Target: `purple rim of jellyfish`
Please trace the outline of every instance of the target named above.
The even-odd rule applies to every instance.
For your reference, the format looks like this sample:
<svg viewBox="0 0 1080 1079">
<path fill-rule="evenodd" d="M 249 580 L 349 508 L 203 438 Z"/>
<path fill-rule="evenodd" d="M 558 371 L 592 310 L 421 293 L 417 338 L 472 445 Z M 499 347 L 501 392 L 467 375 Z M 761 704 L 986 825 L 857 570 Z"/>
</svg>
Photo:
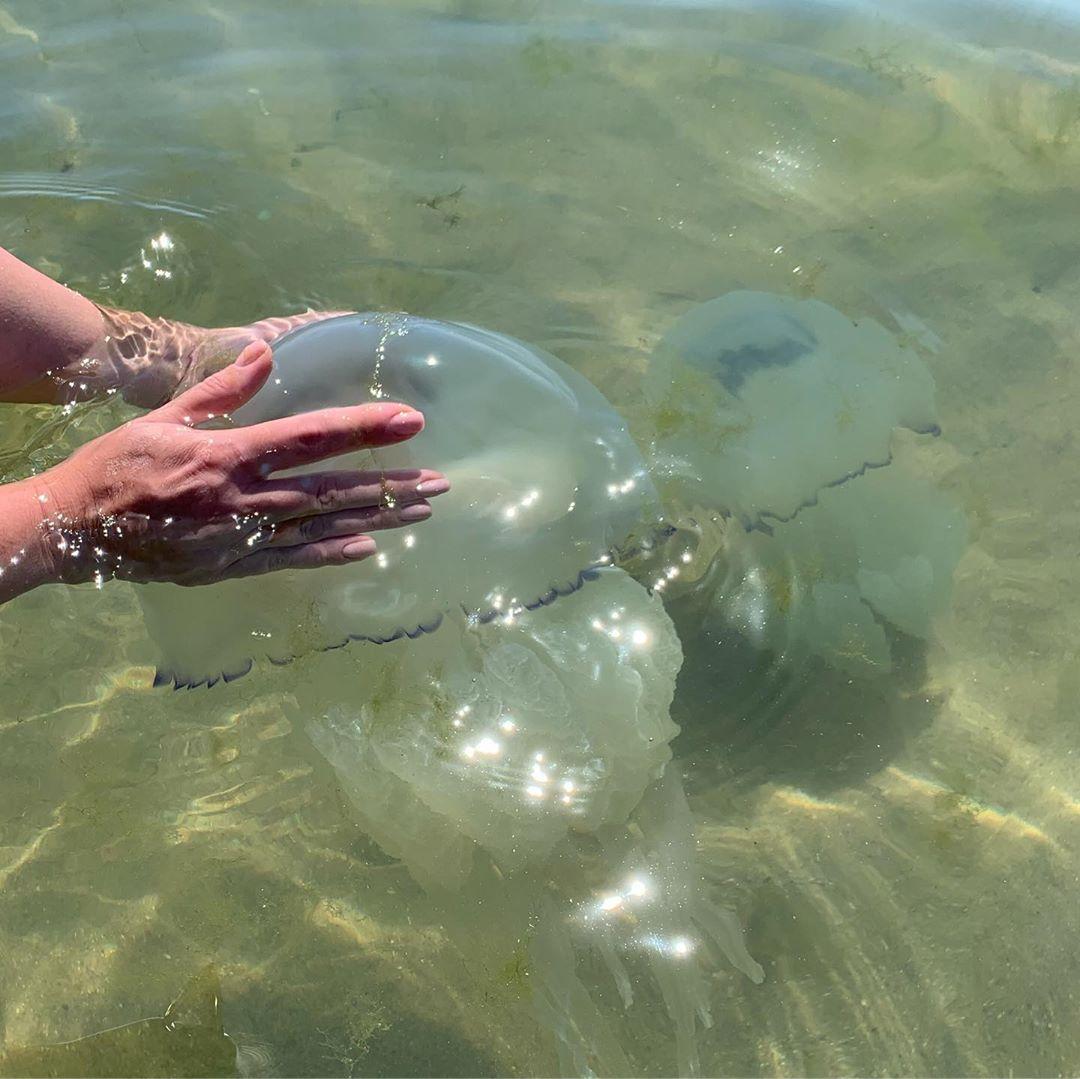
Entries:
<svg viewBox="0 0 1080 1079">
<path fill-rule="evenodd" d="M 160 668 L 156 670 L 153 681 L 154 688 L 171 686 L 174 690 L 204 687 L 211 688 L 220 683 L 234 682 L 251 672 L 257 662 L 264 659 L 274 666 L 286 666 L 307 653 L 282 655 L 251 656 L 236 668 L 194 681 L 181 672 Z M 441 612 L 409 629 L 402 627 L 387 636 L 352 634 L 335 643 L 312 648 L 310 652 L 327 652 L 339 650 L 355 643 L 382 645 L 405 640 L 413 640 L 434 633 L 445 623 L 445 612 Z M 532 601 L 523 605 L 524 610 L 533 611 L 553 603 L 557 598 L 570 595 L 580 590 L 586 584 L 599 578 L 599 570 L 608 562 L 599 562 L 580 571 L 576 579 L 553 587 Z M 469 624 L 482 625 L 491 623 L 503 613 L 495 609 L 471 610 L 462 606 L 461 610 Z"/>
<path fill-rule="evenodd" d="M 340 650 L 354 643 L 380 645 L 417 638 L 435 633 L 445 622 L 447 612 L 440 612 L 409 629 L 403 627 L 386 636 L 352 634 L 333 644 L 314 647 L 308 652 L 298 654 L 251 656 L 235 668 L 199 679 L 190 678 L 182 672 L 161 668 L 156 670 L 153 680 L 153 688 L 171 687 L 175 689 L 211 688 L 220 683 L 231 683 L 250 673 L 258 662 L 264 660 L 275 666 L 285 666 L 307 654 Z M 656 527 L 643 539 L 623 546 L 612 547 L 606 556 L 581 570 L 575 578 L 553 586 L 530 601 L 520 605 L 519 610 L 532 612 L 553 604 L 557 599 L 577 593 L 587 584 L 598 579 L 603 569 L 655 550 L 677 531 L 673 526 L 664 524 Z M 469 626 L 489 625 L 506 612 L 493 608 L 475 610 L 461 605 L 460 610 Z"/>
<path fill-rule="evenodd" d="M 599 577 L 600 569 L 626 561 L 654 548 L 675 534 L 674 526 L 664 525 L 654 530 L 649 538 L 631 546 L 612 548 L 606 557 L 583 568 L 574 579 L 553 586 L 522 606 L 525 611 L 531 612 L 552 604 L 559 598 L 574 594 Z M 250 673 L 257 662 L 264 660 L 275 666 L 288 666 L 300 655 L 267 655 L 250 657 L 237 667 L 197 680 L 181 672 L 158 667 L 153 678 L 153 688 L 171 687 L 175 690 L 213 687 L 219 684 L 234 682 Z M 789 523 L 805 510 L 818 504 L 820 491 L 840 487 L 870 471 L 890 466 L 892 454 L 881 462 L 864 462 L 861 466 L 826 484 L 816 493 L 785 515 L 763 510 L 753 520 L 741 519 L 738 523 L 747 532 L 758 531 L 769 536 L 774 535 L 775 525 Z M 401 627 L 386 636 L 352 634 L 338 642 L 313 648 L 312 652 L 336 651 L 355 643 L 382 645 L 407 640 L 414 640 L 437 631 L 444 623 L 447 612 L 440 612 L 410 628 Z M 461 611 L 470 625 L 485 625 L 494 622 L 503 612 L 496 609 L 470 609 L 463 606 Z M 938 438 L 942 432 L 939 426 L 933 425 L 914 432 Z M 729 520 L 735 516 L 729 512 L 721 512 L 719 516 Z"/>
</svg>

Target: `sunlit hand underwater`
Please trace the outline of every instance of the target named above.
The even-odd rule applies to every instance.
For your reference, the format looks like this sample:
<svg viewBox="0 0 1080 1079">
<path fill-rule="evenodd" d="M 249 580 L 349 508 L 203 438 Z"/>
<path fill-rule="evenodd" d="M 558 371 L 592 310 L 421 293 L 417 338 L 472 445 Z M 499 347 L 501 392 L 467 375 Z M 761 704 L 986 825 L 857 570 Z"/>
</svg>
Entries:
<svg viewBox="0 0 1080 1079">
<path fill-rule="evenodd" d="M 348 313 L 341 311 L 311 311 L 291 316 L 266 318 L 245 326 L 206 328 L 172 320 L 148 317 L 142 313 L 99 307 L 106 333 L 100 345 L 77 366 L 52 372 L 58 395 L 68 401 L 118 391 L 133 403 L 151 407 L 178 395 L 233 362 L 247 345 L 254 342 L 272 343 L 278 338 L 302 325 Z"/>
<path fill-rule="evenodd" d="M 39 272 L 0 248 L 0 401 L 60 404 L 118 394 L 139 407 L 154 408 L 233 362 L 247 344 L 258 341 L 269 343 L 300 325 L 344 313 L 310 311 L 290 316 L 264 319 L 245 326 L 206 328 L 183 322 L 98 305 Z"/>
<path fill-rule="evenodd" d="M 0 251 L 0 400 L 65 402 L 114 392 L 156 409 L 79 448 L 68 460 L 32 478 L 0 487 L 0 603 L 48 581 L 74 583 L 112 578 L 196 585 L 233 577 L 346 563 L 366 558 L 376 551 L 371 532 L 417 523 L 432 514 L 428 499 L 450 488 L 442 474 L 421 469 L 393 472 L 323 471 L 285 477 L 276 474 L 363 449 L 400 443 L 423 430 L 424 416 L 407 405 L 382 402 L 322 410 L 246 427 L 224 429 L 202 426 L 237 409 L 253 397 L 272 372 L 271 341 L 296 326 L 328 314 L 311 313 L 215 331 L 98 307 Z"/>
<path fill-rule="evenodd" d="M 401 443 L 423 429 L 423 415 L 407 406 L 382 402 L 320 411 L 233 430 L 199 430 L 195 426 L 229 413 L 250 399 L 265 381 L 272 367 L 270 347 L 259 341 L 248 346 L 237 361 L 155 411 L 93 441 L 39 480 L 46 544 L 58 580 L 82 580 L 104 570 L 107 576 L 193 585 L 276 570 L 310 568 L 359 560 L 374 553 L 375 541 L 366 533 L 423 521 L 432 513 L 424 495 L 442 493 L 447 483 L 439 473 L 418 470 L 394 473 L 319 472 L 275 480 L 272 474 L 364 448 Z"/>
</svg>

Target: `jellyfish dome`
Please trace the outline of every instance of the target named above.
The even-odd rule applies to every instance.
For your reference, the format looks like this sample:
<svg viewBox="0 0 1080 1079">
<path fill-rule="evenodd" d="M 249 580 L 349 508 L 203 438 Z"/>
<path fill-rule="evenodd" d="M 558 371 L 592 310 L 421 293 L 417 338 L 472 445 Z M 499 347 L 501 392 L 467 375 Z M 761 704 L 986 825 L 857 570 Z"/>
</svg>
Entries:
<svg viewBox="0 0 1080 1079">
<path fill-rule="evenodd" d="M 892 656 L 884 622 L 909 635 L 928 636 L 933 620 L 948 607 L 953 571 L 967 543 L 964 517 L 899 447 L 898 430 L 907 428 L 909 444 L 919 435 L 938 435 L 932 374 L 921 356 L 872 319 L 853 319 L 821 302 L 742 290 L 696 306 L 675 323 L 658 345 L 644 384 L 643 439 L 670 518 L 699 532 L 698 553 L 687 552 L 678 587 L 694 589 L 707 605 L 708 616 L 782 657 L 811 652 L 851 674 L 888 671 Z M 652 586 L 670 592 L 670 581 L 659 575 Z"/>
<path fill-rule="evenodd" d="M 890 462 L 892 433 L 896 427 L 937 434 L 933 379 L 921 358 L 872 319 L 853 320 L 823 302 L 738 290 L 693 308 L 673 325 L 655 351 L 644 387 L 650 413 L 648 439 L 657 471 L 686 500 L 721 509 L 748 527 L 766 527 L 787 520 L 815 501 L 820 491 Z"/>
<path fill-rule="evenodd" d="M 431 634 L 448 618 L 480 623 L 549 605 L 591 580 L 640 524 L 656 514 L 653 488 L 627 427 L 596 388 L 561 361 L 505 336 L 474 327 L 402 315 L 355 314 L 306 325 L 283 337 L 275 346 L 274 371 L 264 387 L 232 417 L 236 425 L 247 425 L 319 408 L 383 398 L 402 401 L 425 412 L 426 430 L 405 444 L 347 455 L 310 470 L 343 468 L 387 470 L 431 467 L 448 474 L 454 489 L 441 499 L 434 517 L 420 526 L 380 533 L 378 555 L 362 563 L 223 582 L 197 588 L 150 584 L 140 590 L 148 625 L 163 654 L 156 683 L 183 686 L 211 685 L 243 675 L 261 658 L 279 665 L 307 652 L 339 648 L 353 641 L 379 644 Z"/>
</svg>

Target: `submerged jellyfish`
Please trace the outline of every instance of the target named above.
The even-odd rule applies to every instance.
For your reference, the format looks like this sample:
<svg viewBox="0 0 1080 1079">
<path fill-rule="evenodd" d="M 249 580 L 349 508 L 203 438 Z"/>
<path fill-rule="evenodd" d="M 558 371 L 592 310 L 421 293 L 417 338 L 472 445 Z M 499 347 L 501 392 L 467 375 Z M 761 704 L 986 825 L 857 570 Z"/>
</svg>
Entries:
<svg viewBox="0 0 1080 1079">
<path fill-rule="evenodd" d="M 653 428 L 651 444 L 657 471 L 682 498 L 720 507 L 748 528 L 765 528 L 790 519 L 816 499 L 820 491 L 890 462 L 892 432 L 899 426 L 926 433 L 938 433 L 932 376 L 921 359 L 870 318 L 854 322 L 824 303 L 756 292 L 733 292 L 693 308 L 669 330 L 656 349 L 644 387 Z"/>
<path fill-rule="evenodd" d="M 406 444 L 339 457 L 330 467 L 389 470 L 431 465 L 450 475 L 454 488 L 425 525 L 381 534 L 377 557 L 360 564 L 223 582 L 200 590 L 153 584 L 140 590 L 147 620 L 163 654 L 157 683 L 199 687 L 244 675 L 259 658 L 280 664 L 312 650 L 340 648 L 351 641 L 381 644 L 432 633 L 446 620 L 484 622 L 548 605 L 585 584 L 640 523 L 655 515 L 653 487 L 624 423 L 595 388 L 563 363 L 504 336 L 472 327 L 398 315 L 367 314 L 342 317 L 301 327 L 277 343 L 271 380 L 232 419 L 241 426 L 321 407 L 384 397 L 414 405 L 428 416 L 426 431 Z M 251 541 L 258 542 L 260 522 L 250 522 Z"/>
<path fill-rule="evenodd" d="M 953 570 L 967 543 L 964 518 L 945 496 L 894 453 L 897 429 L 938 436 L 933 379 L 924 361 L 872 319 L 853 321 L 824 303 L 754 292 L 735 292 L 692 309 L 671 328 L 657 348 L 645 382 L 646 411 L 639 422 L 653 474 L 672 522 L 698 534 L 700 552 L 686 551 L 674 567 L 706 597 L 713 617 L 777 653 L 810 652 L 853 674 L 888 670 L 891 658 L 884 622 L 912 635 L 927 637 L 932 619 L 947 607 Z M 663 592 L 680 588 L 662 575 L 651 582 Z"/>
<path fill-rule="evenodd" d="M 595 388 L 563 364 L 510 339 L 478 329 L 399 316 L 365 315 L 314 323 L 278 343 L 272 380 L 233 420 L 241 425 L 366 396 L 400 399 L 425 411 L 429 426 L 411 443 L 343 458 L 343 466 L 396 470 L 424 462 L 447 473 L 455 487 L 430 523 L 381 536 L 379 557 L 364 564 L 216 584 L 199 590 L 156 585 L 141 590 L 148 621 L 165 654 L 158 682 L 190 687 L 244 674 L 259 654 L 278 664 L 314 651 L 297 708 L 299 722 L 333 769 L 365 832 L 433 893 L 466 888 L 482 865 L 494 866 L 503 879 L 541 880 L 556 851 L 590 835 L 602 877 L 623 872 L 628 861 L 649 870 L 655 886 L 635 937 L 624 940 L 617 927 L 574 926 L 552 899 L 536 905 L 536 888 L 522 888 L 522 924 L 534 924 L 529 953 L 537 971 L 537 1008 L 576 1071 L 613 1041 L 602 1020 L 565 1014 L 560 986 L 575 985 L 573 950 L 598 943 L 623 994 L 629 953 L 640 954 L 656 975 L 678 1033 L 680 1059 L 692 1063 L 695 1029 L 709 1018 L 703 980 L 683 950 L 710 941 L 756 981 L 761 977 L 731 916 L 696 898 L 689 813 L 671 817 L 673 831 L 647 852 L 618 843 L 617 830 L 637 813 L 639 836 L 661 827 L 678 801 L 644 797 L 658 782 L 681 797 L 675 775 L 663 780 L 677 728 L 668 714 L 683 653 L 672 623 L 657 597 L 613 563 L 647 546 L 638 536 L 660 519 L 654 488 L 624 423 Z M 337 651 L 350 640 L 363 643 L 363 650 Z"/>
<path fill-rule="evenodd" d="M 595 834 L 606 825 L 624 822 L 671 757 L 669 743 L 679 730 L 668 715 L 683 651 L 661 603 L 620 569 L 607 566 L 590 586 L 546 609 L 517 618 L 427 636 L 405 645 L 375 650 L 363 656 L 363 687 L 349 691 L 347 667 L 328 658 L 319 667 L 319 689 L 304 699 L 309 735 L 336 771 L 367 832 L 389 853 L 403 860 L 421 883 L 442 888 L 456 888 L 469 874 L 475 852 L 482 849 L 507 873 L 540 863 L 570 832 Z"/>
</svg>

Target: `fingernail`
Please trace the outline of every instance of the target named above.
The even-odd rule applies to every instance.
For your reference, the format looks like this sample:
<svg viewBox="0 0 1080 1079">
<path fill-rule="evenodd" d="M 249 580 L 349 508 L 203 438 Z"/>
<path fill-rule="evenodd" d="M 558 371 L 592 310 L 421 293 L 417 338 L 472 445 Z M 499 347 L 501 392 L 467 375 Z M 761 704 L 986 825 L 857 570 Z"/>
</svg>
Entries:
<svg viewBox="0 0 1080 1079">
<path fill-rule="evenodd" d="M 407 410 L 399 413 L 390 419 L 387 429 L 394 435 L 404 437 L 416 434 L 424 428 L 424 418 L 420 412 L 413 410 Z"/>
<path fill-rule="evenodd" d="M 450 490 L 450 482 L 445 478 L 426 480 L 418 484 L 415 489 L 416 493 L 424 497 L 440 495 Z"/>
<path fill-rule="evenodd" d="M 367 557 L 374 553 L 376 546 L 375 542 L 367 537 L 351 541 L 342 548 L 342 553 L 345 558 L 357 560 Z"/>
<path fill-rule="evenodd" d="M 420 503 L 404 506 L 398 514 L 399 520 L 406 522 L 415 522 L 424 520 L 431 516 L 432 510 L 430 506 Z"/>
<path fill-rule="evenodd" d="M 236 361 L 237 365 L 243 367 L 249 366 L 263 358 L 269 348 L 266 342 L 256 342 L 246 347 Z"/>
</svg>

